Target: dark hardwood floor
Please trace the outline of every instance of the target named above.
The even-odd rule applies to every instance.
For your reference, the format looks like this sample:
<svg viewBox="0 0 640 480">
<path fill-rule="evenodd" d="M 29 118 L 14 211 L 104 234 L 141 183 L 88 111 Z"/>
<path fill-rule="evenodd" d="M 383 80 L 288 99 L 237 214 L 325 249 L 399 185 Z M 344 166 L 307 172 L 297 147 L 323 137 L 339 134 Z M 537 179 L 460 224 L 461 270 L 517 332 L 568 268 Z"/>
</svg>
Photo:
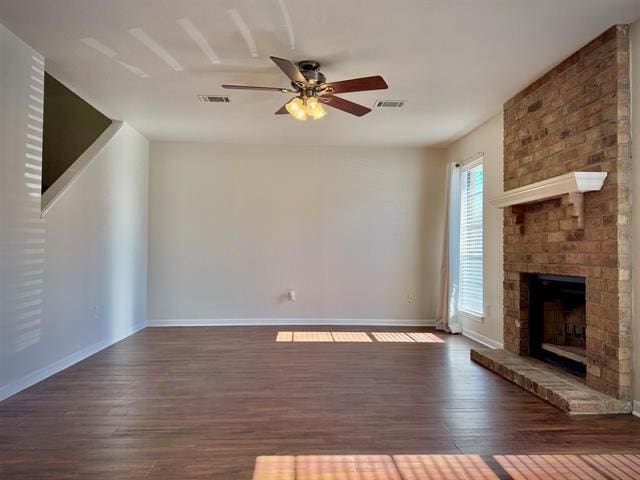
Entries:
<svg viewBox="0 0 640 480">
<path fill-rule="evenodd" d="M 192 479 L 250 479 L 257 455 L 449 453 L 507 454 L 518 453 L 636 453 L 640 451 L 640 419 L 630 416 L 571 417 L 468 360 L 471 341 L 461 336 L 443 335 L 447 343 L 275 343 L 277 328 L 149 328 L 0 403 L 0 478 L 5 479 Z M 342 330 L 377 331 L 413 331 L 426 329 L 351 328 Z M 327 326 L 313 330 L 337 330 Z"/>
</svg>

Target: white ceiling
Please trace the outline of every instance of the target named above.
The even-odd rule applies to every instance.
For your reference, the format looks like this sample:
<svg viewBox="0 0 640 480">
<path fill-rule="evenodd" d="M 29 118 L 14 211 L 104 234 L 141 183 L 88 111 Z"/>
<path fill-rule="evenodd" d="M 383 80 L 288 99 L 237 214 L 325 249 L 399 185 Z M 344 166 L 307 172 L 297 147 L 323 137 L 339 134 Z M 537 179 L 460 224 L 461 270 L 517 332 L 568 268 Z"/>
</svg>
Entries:
<svg viewBox="0 0 640 480">
<path fill-rule="evenodd" d="M 640 17 L 640 0 L 159 0 L 0 0 L 0 21 L 47 57 L 47 70 L 111 117 L 125 120 L 151 139 L 211 141 L 229 143 L 365 145 L 444 145 L 483 122 L 501 109 L 501 104 L 529 82 L 613 24 L 631 22 Z M 371 107 L 376 99 L 407 100 L 404 109 L 375 110 L 361 119 L 330 108 L 328 118 L 315 122 L 299 122 L 286 115 L 272 115 L 290 96 L 278 93 L 221 90 L 220 83 L 238 83 L 288 87 L 287 79 L 269 59 L 270 54 L 295 60 L 318 59 L 329 81 L 381 74 L 391 87 L 386 91 L 344 94 L 345 98 Z M 231 94 L 231 104 L 200 104 L 195 96 L 199 94 Z M 250 39 L 243 37 L 242 26 L 247 26 Z"/>
</svg>

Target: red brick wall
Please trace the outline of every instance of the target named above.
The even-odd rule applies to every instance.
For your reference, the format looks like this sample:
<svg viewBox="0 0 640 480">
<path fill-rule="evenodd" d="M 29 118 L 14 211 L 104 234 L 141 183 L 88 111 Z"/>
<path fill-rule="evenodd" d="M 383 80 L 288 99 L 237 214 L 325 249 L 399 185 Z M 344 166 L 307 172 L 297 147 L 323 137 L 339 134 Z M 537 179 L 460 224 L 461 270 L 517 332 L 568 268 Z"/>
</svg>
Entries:
<svg viewBox="0 0 640 480">
<path fill-rule="evenodd" d="M 614 26 L 509 100 L 504 106 L 504 189 L 508 190 L 573 171 L 607 171 L 608 176 L 601 191 L 584 194 L 584 228 L 578 228 L 577 219 L 571 216 L 564 200 L 558 199 L 528 205 L 520 210 L 506 209 L 504 216 L 504 331 L 505 349 L 521 354 L 528 354 L 527 273 L 586 276 L 587 320 L 587 385 L 620 399 L 631 399 L 632 338 L 631 333 L 630 181 L 630 97 L 629 26 Z"/>
</svg>

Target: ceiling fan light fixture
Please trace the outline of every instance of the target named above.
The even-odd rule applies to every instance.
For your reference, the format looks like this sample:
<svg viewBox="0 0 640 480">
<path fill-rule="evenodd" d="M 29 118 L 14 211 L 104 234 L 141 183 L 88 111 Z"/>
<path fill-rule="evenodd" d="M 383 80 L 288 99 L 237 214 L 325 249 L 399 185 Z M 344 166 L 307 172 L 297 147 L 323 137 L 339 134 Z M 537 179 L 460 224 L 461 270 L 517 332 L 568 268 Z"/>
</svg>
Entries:
<svg viewBox="0 0 640 480">
<path fill-rule="evenodd" d="M 310 116 L 315 120 L 321 119 L 327 115 L 327 113 L 322 104 L 314 97 L 310 97 L 312 98 L 307 99 L 306 106 L 306 113 Z"/>
<path fill-rule="evenodd" d="M 291 88 L 223 84 L 223 88 L 230 89 L 264 91 L 276 91 L 282 93 L 294 93 L 298 96 L 275 111 L 275 115 L 289 114 L 298 120 L 305 121 L 308 115 L 315 120 L 325 117 L 327 114 L 324 103 L 331 107 L 358 117 L 371 113 L 371 109 L 335 95 L 337 93 L 347 93 L 387 89 L 388 85 L 380 75 L 352 79 L 335 82 L 326 83 L 326 77 L 320 70 L 320 64 L 316 61 L 305 60 L 295 64 L 289 60 L 272 56 L 270 58 L 291 81 Z"/>
<path fill-rule="evenodd" d="M 287 103 L 285 107 L 288 113 L 296 119 L 301 121 L 305 121 L 307 117 L 307 113 L 304 102 L 301 98 L 297 97 Z"/>
</svg>

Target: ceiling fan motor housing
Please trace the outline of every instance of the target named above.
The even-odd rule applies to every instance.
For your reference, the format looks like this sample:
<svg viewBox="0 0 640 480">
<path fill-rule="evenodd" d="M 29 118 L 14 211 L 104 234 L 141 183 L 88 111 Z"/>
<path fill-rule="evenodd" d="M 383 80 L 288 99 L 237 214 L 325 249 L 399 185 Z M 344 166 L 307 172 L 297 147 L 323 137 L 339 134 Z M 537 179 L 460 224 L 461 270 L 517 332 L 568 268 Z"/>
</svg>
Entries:
<svg viewBox="0 0 640 480">
<path fill-rule="evenodd" d="M 304 60 L 297 63 L 300 72 L 304 77 L 309 84 L 315 85 L 322 84 L 326 82 L 326 78 L 324 74 L 319 71 L 320 67 L 320 63 L 316 61 L 310 60 Z"/>
</svg>

